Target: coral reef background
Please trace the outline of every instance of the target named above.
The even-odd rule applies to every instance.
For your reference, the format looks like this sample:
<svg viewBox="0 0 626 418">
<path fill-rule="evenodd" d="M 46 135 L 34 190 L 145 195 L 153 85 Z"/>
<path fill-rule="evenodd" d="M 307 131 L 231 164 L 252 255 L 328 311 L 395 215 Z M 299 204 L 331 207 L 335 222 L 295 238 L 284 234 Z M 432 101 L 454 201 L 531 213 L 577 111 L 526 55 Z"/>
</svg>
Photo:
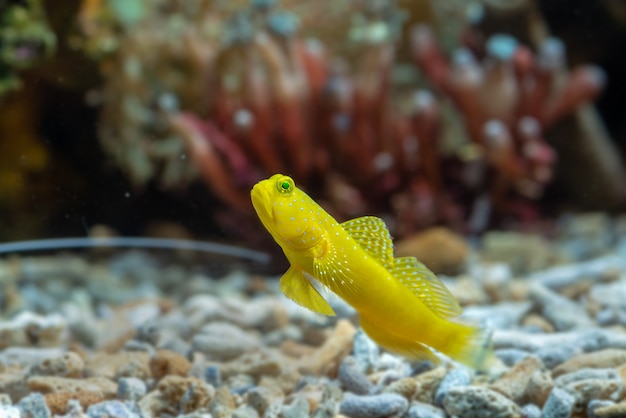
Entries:
<svg viewBox="0 0 626 418">
<path fill-rule="evenodd" d="M 624 13 L 618 1 L 563 3 L 559 2 L 343 1 L 324 7 L 313 1 L 165 2 L 68 1 L 60 8 L 48 1 L 2 2 L 0 121 L 0 207 L 2 240 L 53 235 L 83 235 L 95 225 L 105 224 L 124 234 L 166 233 L 152 226 L 173 223 L 199 236 L 226 237 L 253 244 L 260 241 L 246 193 L 254 182 L 277 171 L 288 172 L 340 219 L 371 213 L 384 217 L 396 237 L 406 236 L 429 225 L 445 224 L 461 232 L 481 232 L 492 226 L 526 228 L 567 208 L 615 210 L 623 207 L 624 184 L 622 95 L 624 87 L 620 49 L 624 37 Z M 597 99 L 597 111 L 589 103 Z"/>
</svg>

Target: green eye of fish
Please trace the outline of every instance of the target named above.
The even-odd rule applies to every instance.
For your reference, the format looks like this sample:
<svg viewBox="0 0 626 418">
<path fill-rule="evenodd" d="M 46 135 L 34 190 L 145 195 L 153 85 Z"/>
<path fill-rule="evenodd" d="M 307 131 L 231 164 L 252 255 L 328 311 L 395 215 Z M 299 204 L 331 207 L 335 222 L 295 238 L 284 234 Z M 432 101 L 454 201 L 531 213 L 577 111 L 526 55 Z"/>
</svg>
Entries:
<svg viewBox="0 0 626 418">
<path fill-rule="evenodd" d="M 292 179 L 288 177 L 284 177 L 280 179 L 279 179 L 277 183 L 277 189 L 282 193 L 289 193 L 293 190 L 294 186 L 294 183 Z"/>
</svg>

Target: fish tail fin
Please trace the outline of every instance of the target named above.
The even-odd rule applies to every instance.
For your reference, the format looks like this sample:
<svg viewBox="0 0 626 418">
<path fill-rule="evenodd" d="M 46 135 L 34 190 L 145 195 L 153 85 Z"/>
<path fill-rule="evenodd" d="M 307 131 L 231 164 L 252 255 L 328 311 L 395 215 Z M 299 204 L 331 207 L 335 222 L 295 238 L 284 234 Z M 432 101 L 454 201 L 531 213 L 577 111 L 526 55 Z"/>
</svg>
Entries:
<svg viewBox="0 0 626 418">
<path fill-rule="evenodd" d="M 444 346 L 438 349 L 446 355 L 459 362 L 477 370 L 484 370 L 494 364 L 496 358 L 492 350 L 491 341 L 492 331 L 490 330 L 467 324 L 458 324 L 460 328 L 447 340 Z"/>
</svg>

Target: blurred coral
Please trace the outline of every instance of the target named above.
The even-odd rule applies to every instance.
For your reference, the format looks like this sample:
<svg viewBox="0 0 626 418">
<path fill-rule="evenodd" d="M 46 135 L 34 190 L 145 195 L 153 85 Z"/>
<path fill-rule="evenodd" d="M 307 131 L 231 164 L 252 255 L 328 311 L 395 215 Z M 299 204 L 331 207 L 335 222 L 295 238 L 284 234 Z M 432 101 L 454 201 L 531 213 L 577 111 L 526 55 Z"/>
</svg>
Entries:
<svg viewBox="0 0 626 418">
<path fill-rule="evenodd" d="M 397 84 L 396 79 L 404 65 L 398 58 L 405 15 L 393 2 L 345 0 L 328 7 L 314 1 L 284 1 L 286 13 L 271 0 L 253 0 L 246 7 L 237 2 L 226 5 L 208 0 L 193 2 L 133 2 L 123 15 L 108 2 L 86 0 L 79 19 L 85 38 L 81 48 L 100 58 L 106 84 L 101 94 L 90 95 L 92 102 L 103 104 L 100 134 L 105 148 L 138 185 L 157 178 L 164 187 L 181 186 L 199 174 L 227 209 L 221 214 L 233 224 L 250 212 L 248 192 L 254 182 L 275 172 L 289 173 L 336 216 L 342 219 L 368 213 L 385 217 L 396 236 L 405 236 L 427 225 L 444 222 L 458 229 L 481 230 L 497 217 L 534 218 L 536 209 L 527 203 L 537 199 L 552 176 L 555 154 L 543 137 L 545 129 L 584 102 L 594 99 L 604 84 L 603 72 L 592 66 L 566 70 L 562 45 L 556 39 L 546 39 L 536 54 L 507 35 L 494 35 L 485 43 L 468 31 L 463 33 L 466 44 L 448 59 L 427 27 L 418 26 L 408 33 L 414 60 L 443 97 L 418 89 L 414 69 L 409 83 Z M 420 10 L 428 10 L 427 2 L 420 2 Z M 419 21 L 410 9 L 410 22 Z"/>
<path fill-rule="evenodd" d="M 16 1 L 4 0 L 0 2 L 0 98 L 8 92 L 20 87 L 20 82 L 17 73 L 33 66 L 44 57 L 49 56 L 55 48 L 56 42 L 56 37 L 49 27 L 40 0 Z"/>
</svg>

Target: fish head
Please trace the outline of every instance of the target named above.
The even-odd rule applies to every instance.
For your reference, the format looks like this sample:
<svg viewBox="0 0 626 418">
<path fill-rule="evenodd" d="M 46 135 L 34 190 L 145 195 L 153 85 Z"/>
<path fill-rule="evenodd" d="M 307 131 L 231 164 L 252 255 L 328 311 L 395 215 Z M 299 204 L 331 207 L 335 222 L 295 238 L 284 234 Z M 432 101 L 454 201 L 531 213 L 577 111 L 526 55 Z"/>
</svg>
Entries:
<svg viewBox="0 0 626 418">
<path fill-rule="evenodd" d="M 251 197 L 254 208 L 262 223 L 281 247 L 295 249 L 309 248 L 317 244 L 322 239 L 323 229 L 318 225 L 323 211 L 320 206 L 303 191 L 296 186 L 294 180 L 285 175 L 277 174 L 268 179 L 258 182 L 251 191 Z"/>
</svg>

